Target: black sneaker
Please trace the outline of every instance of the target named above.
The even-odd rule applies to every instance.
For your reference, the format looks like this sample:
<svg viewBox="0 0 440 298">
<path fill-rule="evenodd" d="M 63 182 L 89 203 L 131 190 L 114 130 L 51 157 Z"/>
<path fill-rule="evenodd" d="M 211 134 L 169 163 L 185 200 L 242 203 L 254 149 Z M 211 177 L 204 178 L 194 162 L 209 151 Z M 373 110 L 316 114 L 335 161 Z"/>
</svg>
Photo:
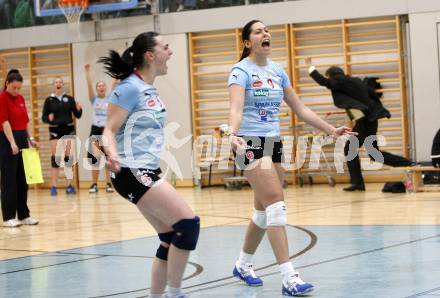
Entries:
<svg viewBox="0 0 440 298">
<path fill-rule="evenodd" d="M 365 187 L 364 184 L 359 184 L 361 185 L 351 185 L 348 187 L 342 189 L 345 191 L 351 192 L 354 191 L 365 191 Z"/>
<path fill-rule="evenodd" d="M 96 183 L 94 183 L 90 186 L 89 191 L 89 193 L 96 193 L 98 192 L 98 188 Z"/>
<path fill-rule="evenodd" d="M 106 186 L 106 192 L 109 193 L 113 193 L 114 191 L 114 190 L 111 183 L 107 183 Z"/>
</svg>

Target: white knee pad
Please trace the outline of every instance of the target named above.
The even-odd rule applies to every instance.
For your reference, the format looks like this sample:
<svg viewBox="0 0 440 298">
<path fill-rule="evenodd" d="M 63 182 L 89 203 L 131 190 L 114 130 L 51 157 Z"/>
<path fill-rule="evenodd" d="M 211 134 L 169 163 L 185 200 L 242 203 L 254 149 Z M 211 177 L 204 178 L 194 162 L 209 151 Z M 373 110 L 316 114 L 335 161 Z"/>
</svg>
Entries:
<svg viewBox="0 0 440 298">
<path fill-rule="evenodd" d="M 267 222 L 267 226 L 285 226 L 287 223 L 287 208 L 284 202 L 280 201 L 270 205 L 266 208 Z"/>
<path fill-rule="evenodd" d="M 252 218 L 253 223 L 262 229 L 266 229 L 267 227 L 267 219 L 266 212 L 264 211 L 254 209 L 254 212 Z"/>
</svg>

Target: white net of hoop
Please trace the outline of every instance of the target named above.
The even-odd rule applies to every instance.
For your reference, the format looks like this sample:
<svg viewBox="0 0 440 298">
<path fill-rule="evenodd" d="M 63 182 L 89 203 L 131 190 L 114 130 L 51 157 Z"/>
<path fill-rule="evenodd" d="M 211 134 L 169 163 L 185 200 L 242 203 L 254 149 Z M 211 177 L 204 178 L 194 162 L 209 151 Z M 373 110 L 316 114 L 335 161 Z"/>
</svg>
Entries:
<svg viewBox="0 0 440 298">
<path fill-rule="evenodd" d="M 59 0 L 58 2 L 58 6 L 65 16 L 69 24 L 79 24 L 81 16 L 87 7 L 88 5 L 88 1 L 82 0 Z"/>
</svg>

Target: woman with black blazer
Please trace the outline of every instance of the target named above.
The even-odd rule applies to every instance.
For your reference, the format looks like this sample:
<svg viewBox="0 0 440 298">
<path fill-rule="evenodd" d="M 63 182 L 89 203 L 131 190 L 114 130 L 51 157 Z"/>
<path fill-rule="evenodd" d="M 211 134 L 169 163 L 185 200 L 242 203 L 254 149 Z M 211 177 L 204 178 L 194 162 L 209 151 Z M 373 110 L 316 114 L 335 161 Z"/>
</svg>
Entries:
<svg viewBox="0 0 440 298">
<path fill-rule="evenodd" d="M 357 133 L 357 136 L 350 136 L 344 148 L 344 153 L 347 157 L 350 149 L 350 145 L 356 137 L 359 144 L 359 149 L 363 144 L 367 137 L 376 135 L 378 128 L 378 119 L 391 117 L 390 112 L 381 104 L 380 97 L 373 89 L 369 87 L 359 78 L 347 76 L 341 68 L 334 66 L 327 69 L 325 77 L 320 74 L 313 65 L 309 69 L 309 74 L 319 85 L 324 86 L 331 91 L 334 103 L 339 108 L 346 109 L 348 114 L 352 119 L 354 114 L 361 115 L 357 117 L 353 131 Z M 362 176 L 360 160 L 358 155 L 357 148 L 354 157 L 347 159 L 347 165 L 349 170 L 351 183 L 349 187 L 344 188 L 345 191 L 365 191 L 365 186 L 364 181 Z M 391 166 L 411 166 L 411 161 L 405 158 L 385 151 L 381 151 L 378 147 L 377 140 L 373 140 L 371 145 L 365 148 L 371 159 L 374 149 L 382 155 L 384 164 Z M 306 64 L 311 65 L 311 58 L 306 58 Z"/>
<path fill-rule="evenodd" d="M 51 164 L 52 168 L 51 175 L 51 184 L 50 193 L 52 197 L 58 195 L 57 185 L 61 161 L 57 151 L 59 141 L 63 142 L 64 154 L 64 165 L 72 173 L 74 162 L 74 152 L 75 144 L 73 139 L 76 133 L 75 128 L 74 117 L 78 119 L 82 116 L 82 107 L 73 97 L 64 93 L 64 83 L 62 78 L 58 77 L 54 79 L 54 93 L 47 97 L 44 103 L 42 117 L 42 122 L 49 124 L 49 130 L 51 149 Z M 69 177 L 65 171 L 68 185 L 66 189 L 66 194 L 76 194 L 76 190 L 73 185 L 73 177 Z"/>
</svg>

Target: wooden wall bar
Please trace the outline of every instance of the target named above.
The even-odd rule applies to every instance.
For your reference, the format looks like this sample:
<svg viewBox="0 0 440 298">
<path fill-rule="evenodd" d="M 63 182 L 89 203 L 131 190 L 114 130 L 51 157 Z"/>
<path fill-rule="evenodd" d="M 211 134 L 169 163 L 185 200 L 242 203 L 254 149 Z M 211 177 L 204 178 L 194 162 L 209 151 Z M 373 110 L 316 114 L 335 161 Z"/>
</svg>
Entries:
<svg viewBox="0 0 440 298">
<path fill-rule="evenodd" d="M 193 131 L 194 137 L 205 135 L 211 135 L 216 138 L 217 146 L 215 150 L 219 152 L 221 141 L 217 133 L 219 125 L 228 123 L 229 113 L 229 101 L 227 84 L 228 76 L 233 65 L 238 62 L 242 50 L 241 33 L 239 29 L 209 32 L 189 34 L 190 54 L 190 64 L 192 107 Z M 272 59 L 284 66 L 285 70 L 290 74 L 289 51 L 289 25 L 272 26 L 270 30 L 272 37 Z M 228 169 L 218 169 L 216 166 L 220 160 L 219 154 L 206 159 L 206 152 L 213 149 L 201 145 L 194 149 L 199 156 L 195 163 L 212 163 L 212 180 L 217 184 L 222 182 L 222 178 L 233 175 L 233 162 L 228 162 Z M 291 134 L 292 119 L 287 104 L 282 104 L 281 129 L 283 135 Z M 209 167 L 201 167 L 202 181 L 207 182 L 207 176 L 209 172 Z"/>
<path fill-rule="evenodd" d="M 35 47 L 4 51 L 0 51 L 0 54 L 6 58 L 7 69 L 16 68 L 21 72 L 24 78 L 24 83 L 21 92 L 25 99 L 33 134 L 40 143 L 40 155 L 45 183 L 39 186 L 45 187 L 50 186 L 50 180 L 51 158 L 49 138 L 48 125 L 41 121 L 42 111 L 45 99 L 49 95 L 53 92 L 53 79 L 60 76 L 64 81 L 66 93 L 73 95 L 73 78 L 72 67 L 71 46 L 67 44 L 62 45 Z M 77 182 L 77 170 L 75 176 Z M 61 178 L 60 182 L 65 180 Z M 60 177 L 64 176 L 61 173 Z"/>
<path fill-rule="evenodd" d="M 292 54 L 291 61 L 294 71 L 294 86 L 304 103 L 323 116 L 339 110 L 333 104 L 330 92 L 325 88 L 318 85 L 309 77 L 307 66 L 303 60 L 307 57 L 312 57 L 312 62 L 322 74 L 330 65 L 337 65 L 344 69 L 347 74 L 362 77 L 378 77 L 383 89 L 378 91 L 384 92 L 382 101 L 392 114 L 392 118 L 380 120 L 378 134 L 382 134 L 386 139 L 386 145 L 380 147 L 385 150 L 408 157 L 408 131 L 406 93 L 403 52 L 403 45 L 400 22 L 400 17 L 392 17 L 369 19 L 343 20 L 323 23 L 291 25 Z M 384 182 L 395 177 L 393 173 L 381 171 L 369 171 L 365 173 L 366 180 L 373 175 L 381 175 Z M 345 117 L 341 118 L 331 115 L 328 120 L 337 125 L 344 124 Z M 296 135 L 302 135 L 315 131 L 306 125 L 305 129 L 296 131 Z M 332 164 L 333 159 L 332 148 L 325 149 L 328 161 Z M 309 172 L 307 162 L 299 172 L 305 176 Z M 295 118 L 295 127 L 301 127 L 304 123 Z M 365 151 L 361 150 L 361 157 L 368 161 Z M 308 151 L 307 158 L 311 155 Z"/>
<path fill-rule="evenodd" d="M 406 156 L 408 155 L 408 134 L 407 109 L 402 36 L 399 16 L 300 24 L 288 24 L 269 27 L 272 38 L 272 59 L 284 66 L 290 77 L 296 91 L 307 106 L 336 125 L 347 124 L 347 117 L 343 114 L 332 114 L 336 112 L 345 112 L 334 107 L 330 92 L 317 84 L 308 76 L 308 67 L 305 63 L 305 58 L 311 57 L 313 63 L 322 74 L 331 65 L 339 65 L 350 75 L 363 77 L 368 76 L 378 76 L 383 87 L 380 91 L 384 93 L 383 102 L 392 114 L 392 118 L 380 121 L 379 134 L 385 135 L 387 143 L 382 148 L 388 151 Z M 238 61 L 242 47 L 240 29 L 225 30 L 189 34 L 193 133 L 195 137 L 202 135 L 212 135 L 220 143 L 216 130 L 223 123 L 228 123 L 229 100 L 227 86 L 227 78 L 233 64 Z M 231 161 L 228 169 L 220 170 L 215 167 L 219 161 L 219 155 L 206 157 L 206 152 L 213 149 L 201 144 L 194 149 L 197 154 L 196 163 L 202 163 L 201 176 L 203 184 L 207 182 L 209 170 L 208 164 L 212 164 L 212 183 L 222 183 L 222 178 L 232 175 L 233 166 Z M 281 111 L 281 125 L 282 135 L 317 135 L 321 134 L 301 121 L 283 104 Z M 321 157 L 321 168 L 317 170 L 309 170 L 310 146 L 304 152 L 294 149 L 292 154 L 296 152 L 305 154 L 306 160 L 302 168 L 294 173 L 290 172 L 287 178 L 290 182 L 295 182 L 294 177 L 311 174 L 324 176 L 329 172 Z M 385 181 L 396 176 L 392 172 L 369 171 L 365 173 L 366 181 Z M 332 165 L 333 159 L 333 147 L 324 148 L 328 162 Z M 336 180 L 347 181 L 347 172 L 344 176 Z M 361 158 L 367 158 L 362 149 Z"/>
</svg>

